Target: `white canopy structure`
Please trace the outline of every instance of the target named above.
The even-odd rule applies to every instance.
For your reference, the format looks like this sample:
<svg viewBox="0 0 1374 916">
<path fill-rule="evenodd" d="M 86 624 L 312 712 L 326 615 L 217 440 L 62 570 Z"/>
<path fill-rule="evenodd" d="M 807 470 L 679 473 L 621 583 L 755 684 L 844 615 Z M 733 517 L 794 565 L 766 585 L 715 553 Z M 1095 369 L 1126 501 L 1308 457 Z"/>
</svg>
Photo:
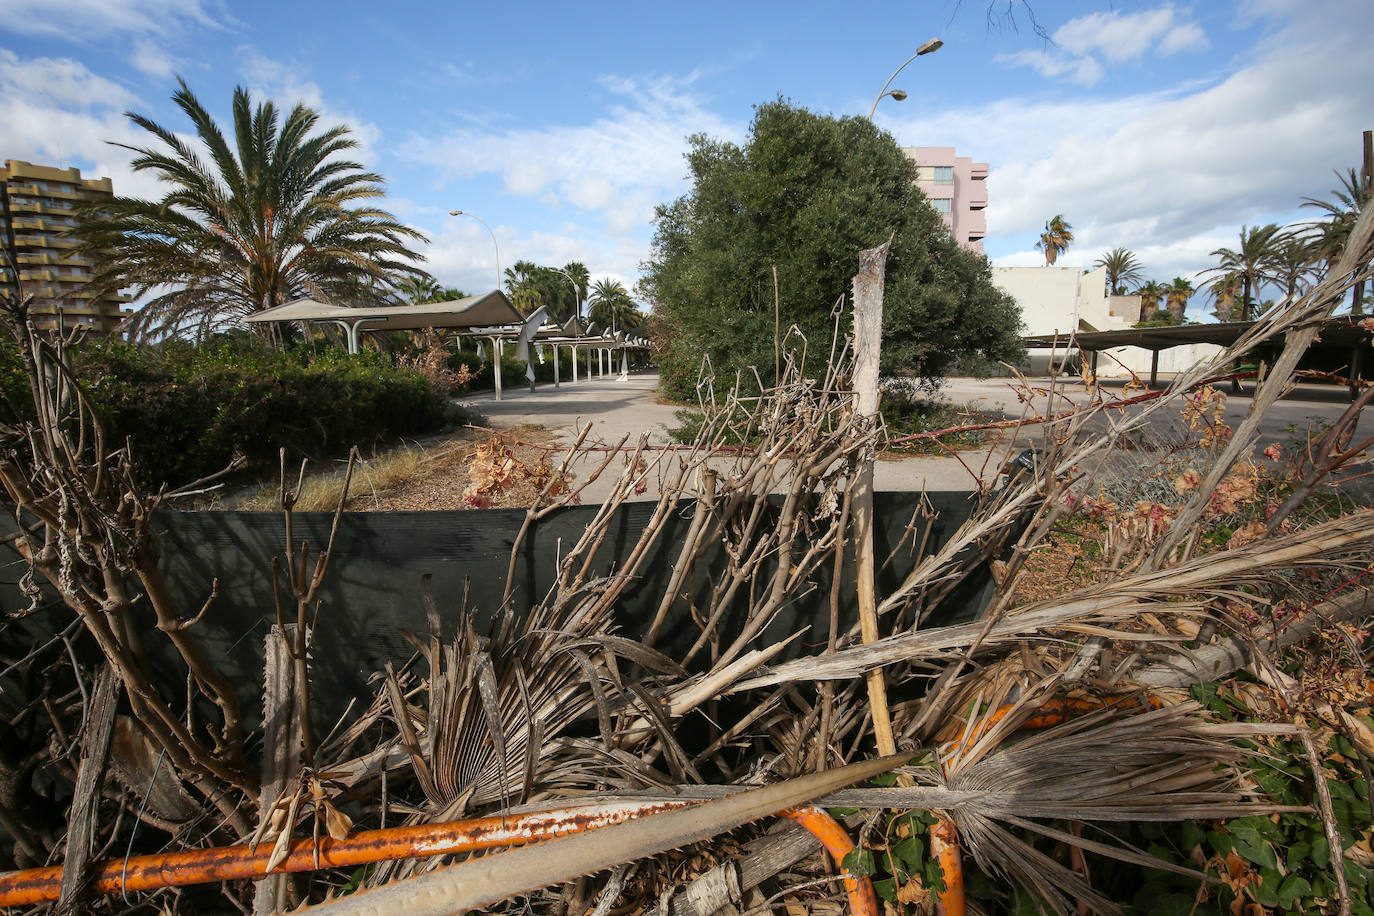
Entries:
<svg viewBox="0 0 1374 916">
<path fill-rule="evenodd" d="M 445 302 L 354 308 L 329 304 L 310 299 L 301 299 L 249 315 L 243 320 L 249 323 L 284 322 L 334 323 L 344 328 L 347 335 L 349 353 L 358 352 L 358 331 L 387 331 L 429 328 L 454 329 L 490 329 L 503 331 L 515 326 L 516 333 L 525 320 L 501 290 L 496 290 L 485 294 Z"/>
<path fill-rule="evenodd" d="M 592 351 L 596 349 L 598 369 L 602 375 L 613 369 L 613 351 L 621 350 L 621 378 L 628 377 L 628 350 L 647 350 L 647 340 L 626 339 L 624 334 L 596 336 L 594 326 L 585 328 L 576 316 L 563 325 L 545 321 L 543 308 L 528 317 L 522 316 L 501 290 L 445 302 L 358 308 L 333 305 L 310 299 L 301 299 L 247 316 L 244 321 L 251 323 L 288 322 L 337 324 L 346 331 L 348 353 L 358 352 L 359 332 L 406 330 L 429 328 L 448 330 L 460 338 L 471 338 L 480 349 L 484 340 L 492 345 L 496 399 L 501 400 L 502 386 L 500 366 L 503 343 L 516 342 L 517 356 L 531 362 L 537 355 L 534 348 L 540 344 L 553 346 L 555 388 L 560 384 L 558 354 L 560 345 L 573 348 L 573 383 L 577 381 L 578 349 L 587 350 L 587 378 L 592 377 Z M 527 374 L 533 384 L 533 365 Z"/>
</svg>

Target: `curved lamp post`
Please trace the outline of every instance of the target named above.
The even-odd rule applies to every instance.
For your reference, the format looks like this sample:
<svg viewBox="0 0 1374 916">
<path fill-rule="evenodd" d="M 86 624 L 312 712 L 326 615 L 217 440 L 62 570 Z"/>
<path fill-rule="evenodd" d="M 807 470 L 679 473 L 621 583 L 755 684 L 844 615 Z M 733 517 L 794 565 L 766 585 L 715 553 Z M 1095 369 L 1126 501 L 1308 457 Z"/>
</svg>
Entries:
<svg viewBox="0 0 1374 916">
<path fill-rule="evenodd" d="M 553 268 L 548 269 L 563 276 L 568 279 L 574 288 L 575 298 L 575 315 L 580 321 L 580 289 L 576 281 L 570 275 L 563 271 Z"/>
<path fill-rule="evenodd" d="M 908 97 L 906 93 L 900 89 L 889 92 L 888 87 L 895 78 L 904 68 L 918 57 L 938 50 L 944 44 L 940 38 L 933 38 L 921 46 L 917 51 L 900 66 L 894 72 L 885 83 L 880 93 L 874 102 L 867 117 L 871 121 L 879 102 L 886 96 L 890 96 L 896 101 L 901 101 Z"/>
<path fill-rule="evenodd" d="M 489 225 L 483 220 L 474 214 L 460 210 L 455 209 L 450 211 L 450 216 L 468 216 L 476 220 L 484 226 L 491 236 L 495 250 L 496 260 L 496 269 L 497 283 L 495 288 L 499 291 L 502 286 L 502 279 L 499 254 L 499 245 L 494 233 Z"/>
</svg>

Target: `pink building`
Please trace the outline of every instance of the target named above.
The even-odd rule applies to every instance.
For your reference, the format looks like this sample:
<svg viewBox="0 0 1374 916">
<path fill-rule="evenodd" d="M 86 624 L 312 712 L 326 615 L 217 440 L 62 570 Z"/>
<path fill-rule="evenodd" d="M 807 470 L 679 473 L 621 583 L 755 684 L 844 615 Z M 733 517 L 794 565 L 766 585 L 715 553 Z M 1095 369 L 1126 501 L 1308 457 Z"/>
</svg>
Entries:
<svg viewBox="0 0 1374 916">
<path fill-rule="evenodd" d="M 986 227 L 984 211 L 987 205 L 986 179 L 989 171 L 989 164 L 973 162 L 970 158 L 956 156 L 955 147 L 912 147 L 903 150 L 917 165 L 917 184 L 943 218 L 956 241 L 965 248 L 982 254 Z"/>
</svg>

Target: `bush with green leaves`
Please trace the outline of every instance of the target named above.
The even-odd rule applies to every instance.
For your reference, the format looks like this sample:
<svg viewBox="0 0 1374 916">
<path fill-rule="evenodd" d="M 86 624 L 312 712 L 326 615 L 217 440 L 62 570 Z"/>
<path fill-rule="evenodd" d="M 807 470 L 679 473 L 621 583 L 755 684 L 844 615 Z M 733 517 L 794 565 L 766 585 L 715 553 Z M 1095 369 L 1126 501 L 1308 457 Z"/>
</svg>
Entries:
<svg viewBox="0 0 1374 916">
<path fill-rule="evenodd" d="M 1021 355 L 1019 311 L 1013 299 L 993 286 L 988 259 L 959 247 L 915 183 L 915 166 L 890 135 L 863 118 L 823 116 L 780 100 L 758 106 L 747 142 L 742 146 L 696 134 L 687 157 L 693 185 L 689 194 L 658 208 L 656 233 L 640 294 L 655 303 L 663 390 L 670 397 L 691 399 L 703 355 L 709 353 L 719 384 L 732 385 L 738 370 L 749 383 L 755 365 L 767 384 L 774 369 L 775 296 L 778 328 L 784 334 L 795 324 L 809 340 L 808 361 L 819 372 L 827 358 L 833 330 L 832 306 L 849 293 L 860 251 L 893 240 L 887 263 L 883 329 L 883 369 L 886 375 L 906 371 L 927 379 L 941 377 L 958 361 L 1016 360 Z M 801 341 L 793 336 L 786 345 L 800 349 Z"/>
<path fill-rule="evenodd" d="M 156 348 L 94 340 L 70 350 L 72 364 L 104 422 L 109 442 L 132 441 L 136 465 L 146 485 L 184 484 L 222 469 L 236 455 L 243 455 L 251 467 L 275 467 L 282 447 L 294 462 L 304 457 L 320 460 L 346 453 L 350 447 L 436 430 L 443 422 L 443 401 L 417 372 L 395 368 L 387 356 L 369 351 L 352 356 L 331 348 L 315 353 L 303 348 L 285 352 L 265 349 L 245 340 L 223 339 L 200 348 L 175 340 Z M 9 393 L 11 376 L 22 372 L 15 353 L 2 351 L 4 388 Z M 12 410 L 28 410 L 26 386 L 21 397 L 11 398 Z"/>
</svg>

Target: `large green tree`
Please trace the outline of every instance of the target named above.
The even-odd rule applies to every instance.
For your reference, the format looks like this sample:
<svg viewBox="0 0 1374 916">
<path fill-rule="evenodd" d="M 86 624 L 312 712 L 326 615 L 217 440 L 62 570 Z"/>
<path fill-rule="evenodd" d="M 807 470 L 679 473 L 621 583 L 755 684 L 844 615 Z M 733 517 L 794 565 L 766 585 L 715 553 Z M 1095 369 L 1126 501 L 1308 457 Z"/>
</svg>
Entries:
<svg viewBox="0 0 1374 916">
<path fill-rule="evenodd" d="M 320 115 L 305 105 L 296 105 L 283 120 L 272 101 L 254 103 L 245 89 L 237 88 L 232 99 L 233 137 L 228 139 L 183 80 L 173 99 L 192 122 L 197 144 L 139 114 L 127 112 L 130 121 L 152 134 L 160 145 L 124 148 L 134 152 L 133 169 L 154 173 L 169 189 L 159 201 L 124 198 L 102 201 L 79 231 L 87 248 L 97 256 L 97 282 L 104 288 L 130 288 L 136 298 L 153 295 L 125 324 L 132 337 L 189 332 L 202 336 L 229 327 L 247 314 L 308 295 L 346 305 L 393 303 L 404 279 L 426 275 L 414 264 L 422 258 L 406 246 L 425 237 L 370 202 L 384 196 L 383 178 L 344 156 L 358 145 L 344 125 L 316 131 Z"/>
<path fill-rule="evenodd" d="M 782 334 L 795 324 L 810 340 L 810 359 L 824 359 L 829 350 L 834 305 L 848 293 L 860 250 L 894 239 L 886 268 L 883 361 L 885 372 L 910 371 L 927 378 L 941 377 L 959 360 L 1016 358 L 1020 354 L 1018 310 L 1013 300 L 993 286 L 987 259 L 958 247 L 914 183 L 915 167 L 890 136 L 865 119 L 823 116 L 780 100 L 759 106 L 744 146 L 697 135 L 691 138 L 687 157 L 693 184 L 690 193 L 657 209 L 656 234 L 639 293 L 654 306 L 665 388 L 671 393 L 688 389 L 704 356 L 709 354 L 719 379 L 733 378 L 734 371 L 755 365 L 766 380 L 774 372 L 774 267 L 777 274 L 777 301 Z"/>
</svg>

